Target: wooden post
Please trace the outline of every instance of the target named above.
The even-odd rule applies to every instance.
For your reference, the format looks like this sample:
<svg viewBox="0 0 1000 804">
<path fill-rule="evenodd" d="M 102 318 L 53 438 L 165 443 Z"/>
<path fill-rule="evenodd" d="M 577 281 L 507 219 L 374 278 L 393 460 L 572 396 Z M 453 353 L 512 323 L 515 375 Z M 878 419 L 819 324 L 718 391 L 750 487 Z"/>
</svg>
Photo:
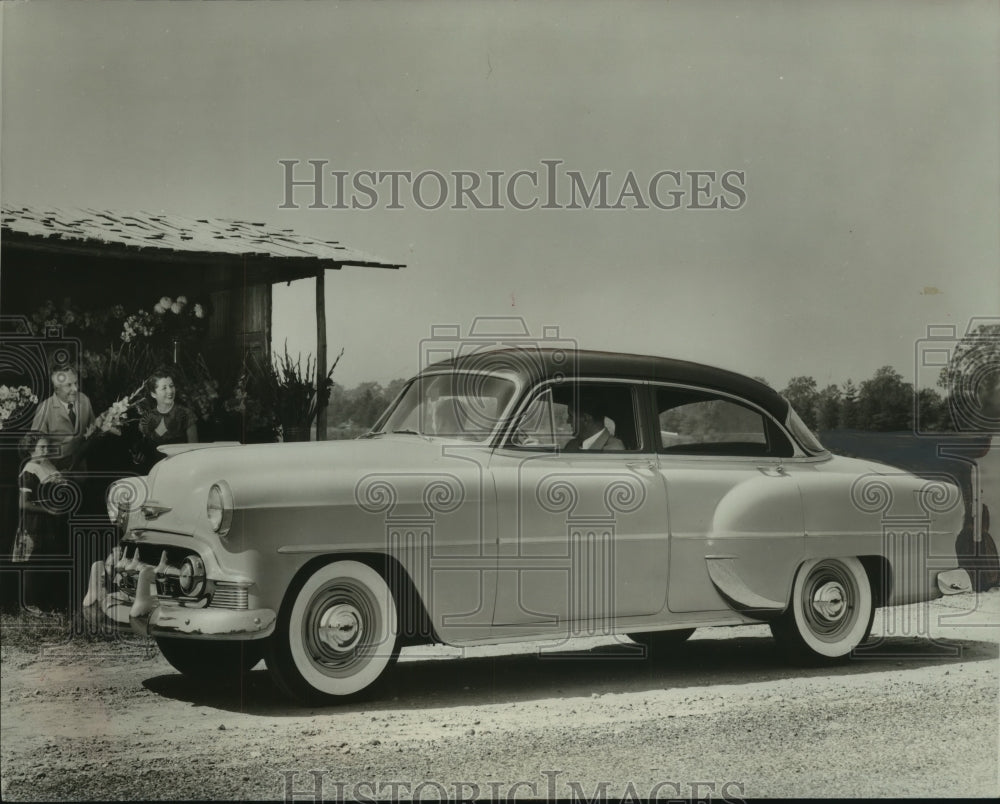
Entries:
<svg viewBox="0 0 1000 804">
<path fill-rule="evenodd" d="M 317 345 L 316 371 L 317 393 L 316 441 L 326 440 L 327 434 L 327 408 L 325 400 L 321 396 L 327 372 L 327 350 L 326 327 L 325 292 L 325 268 L 319 267 L 316 277 L 316 299 Z"/>
</svg>

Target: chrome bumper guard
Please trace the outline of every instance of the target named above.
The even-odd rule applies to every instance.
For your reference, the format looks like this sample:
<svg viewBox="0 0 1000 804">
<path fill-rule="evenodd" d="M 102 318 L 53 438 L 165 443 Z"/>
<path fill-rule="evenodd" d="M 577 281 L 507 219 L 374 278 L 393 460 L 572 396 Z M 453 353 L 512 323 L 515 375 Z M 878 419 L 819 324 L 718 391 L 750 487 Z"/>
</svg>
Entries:
<svg viewBox="0 0 1000 804">
<path fill-rule="evenodd" d="M 941 572 L 937 574 L 937 584 L 939 589 L 943 595 L 952 595 L 972 591 L 972 581 L 968 572 L 964 569 L 954 569 L 947 571 Z"/>
<path fill-rule="evenodd" d="M 148 565 L 139 570 L 134 600 L 122 591 L 107 592 L 107 570 L 105 562 L 97 561 L 92 564 L 88 591 L 83 602 L 83 611 L 92 620 L 100 620 L 120 630 L 131 630 L 141 635 L 196 638 L 219 640 L 248 640 L 265 638 L 273 632 L 277 614 L 269 609 L 234 610 L 221 608 L 196 608 L 165 598 L 160 598 L 155 591 L 155 569 Z"/>
</svg>

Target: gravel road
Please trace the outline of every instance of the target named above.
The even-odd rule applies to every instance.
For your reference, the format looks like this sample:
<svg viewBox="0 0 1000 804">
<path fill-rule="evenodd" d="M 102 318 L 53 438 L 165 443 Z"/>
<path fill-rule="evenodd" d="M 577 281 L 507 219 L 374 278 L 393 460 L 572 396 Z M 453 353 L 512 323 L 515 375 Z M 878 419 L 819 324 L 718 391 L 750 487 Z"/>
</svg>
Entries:
<svg viewBox="0 0 1000 804">
<path fill-rule="evenodd" d="M 887 625 L 877 613 L 875 634 L 884 636 L 869 656 L 834 668 L 797 669 L 782 664 L 764 626 L 699 631 L 667 662 L 620 655 L 630 648 L 606 637 L 465 650 L 440 647 L 407 649 L 376 700 L 343 707 L 307 710 L 287 703 L 273 686 L 261 664 L 244 688 L 200 685 L 177 675 L 146 641 L 52 644 L 30 651 L 4 646 L 2 657 L 2 793 L 5 800 L 154 799 L 286 799 L 387 799 L 582 797 L 736 799 L 783 796 L 995 796 L 998 792 L 1000 590 L 894 610 L 895 620 Z"/>
</svg>

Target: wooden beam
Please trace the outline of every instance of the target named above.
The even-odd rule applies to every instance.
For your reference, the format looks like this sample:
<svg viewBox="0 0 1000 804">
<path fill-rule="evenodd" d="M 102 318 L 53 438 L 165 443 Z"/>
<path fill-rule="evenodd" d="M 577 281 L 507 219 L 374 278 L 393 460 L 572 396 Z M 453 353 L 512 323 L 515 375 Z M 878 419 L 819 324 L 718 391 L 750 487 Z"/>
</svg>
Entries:
<svg viewBox="0 0 1000 804">
<path fill-rule="evenodd" d="M 325 305 L 325 269 L 321 266 L 316 273 L 316 300 L 317 346 L 316 371 L 317 393 L 316 441 L 326 440 L 327 432 L 327 408 L 322 392 L 327 372 L 326 310 Z"/>
</svg>

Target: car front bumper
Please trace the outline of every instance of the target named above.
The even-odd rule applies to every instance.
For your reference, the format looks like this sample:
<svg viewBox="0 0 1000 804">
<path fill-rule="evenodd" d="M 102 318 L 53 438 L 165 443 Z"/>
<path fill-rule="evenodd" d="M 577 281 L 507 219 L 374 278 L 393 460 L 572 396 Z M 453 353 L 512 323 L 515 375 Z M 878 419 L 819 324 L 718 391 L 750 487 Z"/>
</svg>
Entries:
<svg viewBox="0 0 1000 804">
<path fill-rule="evenodd" d="M 108 593 L 104 561 L 92 564 L 88 591 L 83 603 L 84 614 L 94 624 L 156 637 L 179 637 L 195 639 L 228 640 L 249 640 L 265 638 L 273 632 L 277 615 L 272 609 L 249 609 L 239 610 L 190 606 L 168 598 L 161 598 L 155 592 L 153 568 L 144 568 L 139 574 L 135 597 L 118 590 Z"/>
</svg>

